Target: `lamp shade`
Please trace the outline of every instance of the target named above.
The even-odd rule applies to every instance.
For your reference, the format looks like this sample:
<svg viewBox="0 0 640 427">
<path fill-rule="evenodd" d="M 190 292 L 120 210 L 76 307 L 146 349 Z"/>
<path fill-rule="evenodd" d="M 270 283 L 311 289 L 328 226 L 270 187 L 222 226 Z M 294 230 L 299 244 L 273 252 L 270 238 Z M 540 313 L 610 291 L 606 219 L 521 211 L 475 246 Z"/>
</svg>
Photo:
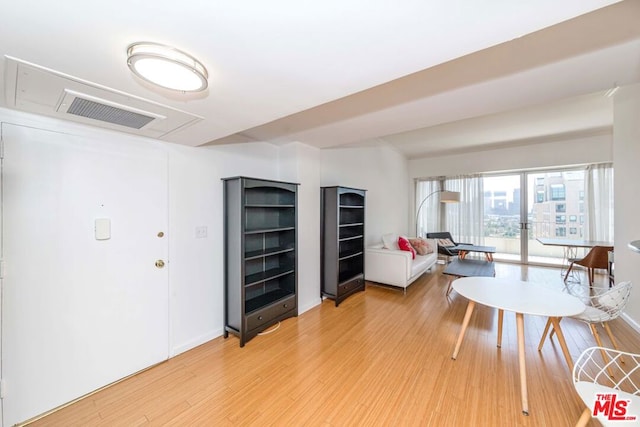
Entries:
<svg viewBox="0 0 640 427">
<path fill-rule="evenodd" d="M 460 200 L 460 194 L 459 192 L 451 191 L 442 191 L 440 194 L 440 202 L 445 203 L 458 203 Z"/>
<path fill-rule="evenodd" d="M 418 223 L 421 210 L 427 200 L 428 199 L 435 194 L 440 193 L 440 203 L 458 203 L 460 200 L 460 192 L 441 190 L 436 190 L 423 198 L 416 212 L 415 222 L 416 230 L 416 236 L 419 236 Z"/>
</svg>

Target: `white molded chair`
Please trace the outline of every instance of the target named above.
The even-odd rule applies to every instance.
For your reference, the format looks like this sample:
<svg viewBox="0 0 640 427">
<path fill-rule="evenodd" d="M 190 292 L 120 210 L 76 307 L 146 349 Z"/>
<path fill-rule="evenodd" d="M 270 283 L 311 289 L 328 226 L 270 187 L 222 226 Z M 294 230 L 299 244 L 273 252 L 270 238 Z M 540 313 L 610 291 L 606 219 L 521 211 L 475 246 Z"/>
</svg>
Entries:
<svg viewBox="0 0 640 427">
<path fill-rule="evenodd" d="M 575 389 L 587 408 L 583 412 L 576 425 L 582 427 L 588 423 L 593 415 L 605 426 L 639 425 L 640 421 L 640 354 L 628 353 L 602 347 L 592 347 L 585 350 L 577 359 L 572 373 Z M 629 422 L 635 417 L 635 422 Z M 623 356 L 627 359 L 623 362 Z M 622 420 L 623 416 L 626 420 Z"/>
<path fill-rule="evenodd" d="M 599 347 L 604 347 L 596 328 L 597 323 L 601 323 L 609 337 L 614 348 L 619 350 L 618 344 L 614 337 L 608 324 L 608 322 L 615 319 L 620 316 L 628 301 L 632 286 L 631 281 L 626 281 L 618 284 L 610 288 L 590 288 L 593 294 L 585 298 L 586 307 L 583 313 L 571 317 L 586 323 L 590 326 L 591 331 Z M 549 319 L 546 325 L 537 350 L 541 350 L 545 340 L 551 323 Z"/>
</svg>

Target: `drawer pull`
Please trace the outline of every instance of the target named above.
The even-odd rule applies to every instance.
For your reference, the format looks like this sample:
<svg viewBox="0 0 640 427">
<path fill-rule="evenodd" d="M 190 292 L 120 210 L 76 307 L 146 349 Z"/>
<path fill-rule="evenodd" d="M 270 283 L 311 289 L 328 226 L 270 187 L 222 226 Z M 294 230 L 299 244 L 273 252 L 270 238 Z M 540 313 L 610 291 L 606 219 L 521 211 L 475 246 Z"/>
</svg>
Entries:
<svg viewBox="0 0 640 427">
<path fill-rule="evenodd" d="M 288 307 L 288 304 L 284 303 L 286 304 L 283 304 L 283 307 L 286 308 Z"/>
<path fill-rule="evenodd" d="M 258 316 L 258 320 L 263 320 L 263 316 Z"/>
</svg>

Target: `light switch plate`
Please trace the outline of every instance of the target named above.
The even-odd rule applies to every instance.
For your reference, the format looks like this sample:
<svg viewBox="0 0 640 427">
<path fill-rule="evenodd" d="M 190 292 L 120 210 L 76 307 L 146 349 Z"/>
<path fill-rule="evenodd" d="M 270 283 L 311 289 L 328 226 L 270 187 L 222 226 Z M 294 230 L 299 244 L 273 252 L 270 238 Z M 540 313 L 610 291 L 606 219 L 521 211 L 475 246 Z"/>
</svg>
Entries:
<svg viewBox="0 0 640 427">
<path fill-rule="evenodd" d="M 96 240 L 106 240 L 110 239 L 111 235 L 111 228 L 110 219 L 106 218 L 99 218 L 95 220 L 95 236 Z"/>
<path fill-rule="evenodd" d="M 195 229 L 195 237 L 198 238 L 206 238 L 208 233 L 208 231 L 207 226 L 197 226 Z"/>
</svg>

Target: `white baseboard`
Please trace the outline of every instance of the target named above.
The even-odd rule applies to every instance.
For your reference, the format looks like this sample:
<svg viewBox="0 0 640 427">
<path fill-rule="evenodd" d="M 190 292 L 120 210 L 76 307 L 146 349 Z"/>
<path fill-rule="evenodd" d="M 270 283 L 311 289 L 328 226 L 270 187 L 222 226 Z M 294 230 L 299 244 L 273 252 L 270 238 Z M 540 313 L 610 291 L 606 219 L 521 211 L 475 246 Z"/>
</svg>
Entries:
<svg viewBox="0 0 640 427">
<path fill-rule="evenodd" d="M 220 329 L 212 330 L 207 333 L 172 348 L 169 357 L 171 358 L 196 347 L 209 341 L 213 339 L 223 335 L 223 328 L 218 328 Z"/>
<path fill-rule="evenodd" d="M 633 328 L 634 330 L 640 334 L 640 324 L 633 319 L 625 313 L 622 313 L 621 318 Z"/>
<path fill-rule="evenodd" d="M 304 306 L 300 306 L 298 311 L 298 315 L 300 315 L 309 310 L 321 304 L 323 299 L 319 298 L 318 299 L 311 302 L 311 303 Z"/>
</svg>

